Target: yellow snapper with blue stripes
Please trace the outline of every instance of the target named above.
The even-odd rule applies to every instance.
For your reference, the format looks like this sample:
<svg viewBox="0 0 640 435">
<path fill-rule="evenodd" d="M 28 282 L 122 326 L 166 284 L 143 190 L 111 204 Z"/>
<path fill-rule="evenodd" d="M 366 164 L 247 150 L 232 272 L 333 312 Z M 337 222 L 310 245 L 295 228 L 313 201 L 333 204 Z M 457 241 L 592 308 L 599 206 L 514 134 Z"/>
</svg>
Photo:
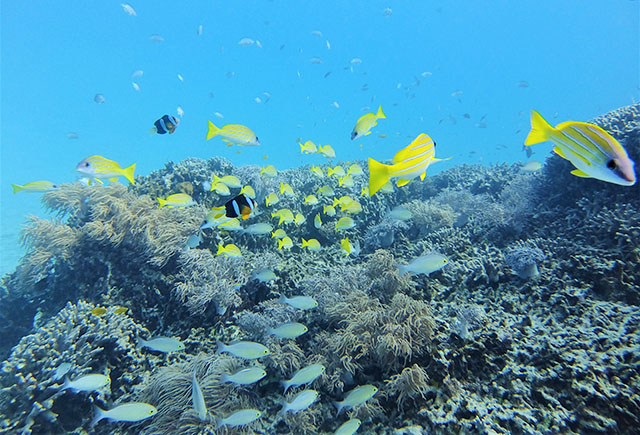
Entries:
<svg viewBox="0 0 640 435">
<path fill-rule="evenodd" d="M 35 182 L 30 182 L 23 185 L 12 184 L 13 194 L 23 191 L 30 193 L 41 192 L 45 192 L 53 190 L 58 188 L 58 186 L 50 181 L 33 181 Z"/>
<path fill-rule="evenodd" d="M 377 125 L 378 119 L 385 119 L 386 117 L 382 110 L 380 105 L 376 114 L 371 112 L 366 114 L 362 116 L 358 119 L 354 128 L 351 134 L 351 141 L 359 138 L 371 134 L 370 129 Z"/>
<path fill-rule="evenodd" d="M 165 207 L 174 208 L 182 208 L 192 206 L 196 204 L 192 197 L 185 193 L 178 193 L 170 195 L 165 199 L 158 197 L 157 200 L 159 203 L 159 208 Z"/>
<path fill-rule="evenodd" d="M 423 180 L 426 175 L 426 170 L 432 163 L 446 159 L 439 159 L 435 158 L 435 142 L 427 135 L 422 133 L 406 147 L 396 153 L 394 157 L 391 165 L 382 164 L 371 158 L 368 159 L 369 165 L 369 196 L 372 196 L 379 190 L 393 177 L 398 178 L 397 184 L 399 187 L 405 185 L 418 176 Z"/>
<path fill-rule="evenodd" d="M 136 165 L 135 163 L 126 168 L 122 168 L 117 162 L 110 160 L 98 155 L 92 155 L 83 160 L 76 166 L 76 170 L 96 181 L 102 183 L 101 179 L 108 179 L 111 181 L 115 181 L 118 176 L 124 176 L 131 184 L 135 184 L 134 173 Z"/>
<path fill-rule="evenodd" d="M 531 130 L 524 143 L 527 146 L 549 140 L 555 144 L 553 151 L 561 157 L 571 162 L 576 169 L 570 173 L 581 178 L 593 178 L 615 184 L 626 186 L 634 185 L 636 180 L 633 161 L 629 158 L 625 149 L 608 133 L 600 127 L 589 123 L 570 121 L 560 123 L 554 128 L 536 111 L 532 109 L 531 118 Z"/>
<path fill-rule="evenodd" d="M 228 146 L 235 144 L 242 146 L 259 146 L 260 144 L 259 140 L 255 133 L 247 127 L 243 125 L 233 124 L 229 124 L 219 128 L 210 121 L 208 121 L 208 132 L 206 138 L 208 140 L 216 136 L 221 136 L 222 140 L 226 142 Z"/>
</svg>

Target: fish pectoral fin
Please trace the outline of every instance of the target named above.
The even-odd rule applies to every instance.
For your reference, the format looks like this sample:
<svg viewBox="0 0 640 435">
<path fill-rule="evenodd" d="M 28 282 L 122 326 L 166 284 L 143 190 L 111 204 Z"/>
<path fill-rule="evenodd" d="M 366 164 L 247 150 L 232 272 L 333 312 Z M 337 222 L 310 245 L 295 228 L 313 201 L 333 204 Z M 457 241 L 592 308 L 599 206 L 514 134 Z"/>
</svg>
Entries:
<svg viewBox="0 0 640 435">
<path fill-rule="evenodd" d="M 412 180 L 402 179 L 398 179 L 397 182 L 397 186 L 400 187 L 401 187 L 409 183 Z"/>
<path fill-rule="evenodd" d="M 421 181 L 425 181 L 424 180 L 426 176 L 426 172 L 427 171 L 423 172 L 420 176 Z"/>
<path fill-rule="evenodd" d="M 576 170 L 571 171 L 571 175 L 572 174 L 578 177 L 585 178 L 592 178 L 592 176 L 586 173 L 579 169 L 574 169 Z"/>
<path fill-rule="evenodd" d="M 104 183 L 101 179 L 97 178 L 96 178 L 93 180 L 101 184 L 105 184 Z"/>
<path fill-rule="evenodd" d="M 367 131 L 363 136 L 365 136 L 371 134 L 371 131 Z"/>
</svg>

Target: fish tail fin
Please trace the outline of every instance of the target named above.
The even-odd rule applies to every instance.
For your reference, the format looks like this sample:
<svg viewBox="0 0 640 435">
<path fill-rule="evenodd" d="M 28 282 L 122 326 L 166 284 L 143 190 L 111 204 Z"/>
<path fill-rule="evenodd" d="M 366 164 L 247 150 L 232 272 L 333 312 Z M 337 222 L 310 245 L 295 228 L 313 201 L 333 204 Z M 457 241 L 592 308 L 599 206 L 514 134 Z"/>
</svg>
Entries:
<svg viewBox="0 0 640 435">
<path fill-rule="evenodd" d="M 530 145 L 546 141 L 549 139 L 550 133 L 555 129 L 536 111 L 532 109 L 531 116 L 531 130 L 528 135 L 523 145 Z"/>
<path fill-rule="evenodd" d="M 305 150 L 304 145 L 303 143 L 299 141 L 298 143 L 300 147 L 301 153 L 304 153 Z"/>
<path fill-rule="evenodd" d="M 341 412 L 344 406 L 342 402 L 334 401 L 333 403 L 334 405 L 337 409 L 337 414 L 338 416 Z"/>
<path fill-rule="evenodd" d="M 386 116 L 382 110 L 382 109 L 381 105 L 380 105 L 376 115 L 377 118 L 382 119 L 386 119 Z"/>
<path fill-rule="evenodd" d="M 24 190 L 24 187 L 19 185 L 13 184 L 11 184 L 13 191 L 14 194 L 22 190 Z"/>
<path fill-rule="evenodd" d="M 122 170 L 122 175 L 133 185 L 135 185 L 134 172 L 136 167 L 136 163 L 135 163 L 130 166 Z"/>
<path fill-rule="evenodd" d="M 334 168 L 330 168 L 330 166 L 327 170 L 327 176 L 330 177 L 335 174 L 335 172 Z"/>
<path fill-rule="evenodd" d="M 285 218 L 283 217 L 285 216 L 280 216 L 279 222 L 278 225 L 282 225 L 283 222 Z"/>
<path fill-rule="evenodd" d="M 290 386 L 290 383 L 287 381 L 282 381 L 281 383 L 284 388 L 283 395 L 286 394 L 286 393 Z"/>
<path fill-rule="evenodd" d="M 218 245 L 218 249 L 216 255 L 219 255 L 225 252 L 224 246 L 220 243 Z"/>
<path fill-rule="evenodd" d="M 302 243 L 301 247 L 303 248 L 309 245 L 309 242 L 303 238 L 302 239 Z"/>
<path fill-rule="evenodd" d="M 90 424 L 90 427 L 94 427 L 97 423 L 105 417 L 105 411 L 98 406 L 94 404 L 94 416 Z"/>
<path fill-rule="evenodd" d="M 282 239 L 278 239 L 278 250 L 281 250 L 284 244 L 283 240 Z"/>
<path fill-rule="evenodd" d="M 369 173 L 369 196 L 373 196 L 379 189 L 389 181 L 390 177 L 390 170 L 391 166 L 383 164 L 371 158 L 368 159 Z"/>
<path fill-rule="evenodd" d="M 402 276 L 409 272 L 408 267 L 408 266 L 403 265 L 399 265 L 398 268 L 398 272 L 400 276 Z"/>
<path fill-rule="evenodd" d="M 159 208 L 161 208 L 165 205 L 167 201 L 159 197 L 157 197 L 157 201 L 159 202 Z"/>
<path fill-rule="evenodd" d="M 208 130 L 206 138 L 206 140 L 208 140 L 217 135 L 220 133 L 220 129 L 214 125 L 211 121 L 208 121 Z"/>
<path fill-rule="evenodd" d="M 157 129 L 156 127 L 152 127 L 149 131 L 149 135 L 153 135 L 157 133 Z"/>
<path fill-rule="evenodd" d="M 221 354 L 224 350 L 226 346 L 220 340 L 216 339 L 216 354 Z"/>
</svg>

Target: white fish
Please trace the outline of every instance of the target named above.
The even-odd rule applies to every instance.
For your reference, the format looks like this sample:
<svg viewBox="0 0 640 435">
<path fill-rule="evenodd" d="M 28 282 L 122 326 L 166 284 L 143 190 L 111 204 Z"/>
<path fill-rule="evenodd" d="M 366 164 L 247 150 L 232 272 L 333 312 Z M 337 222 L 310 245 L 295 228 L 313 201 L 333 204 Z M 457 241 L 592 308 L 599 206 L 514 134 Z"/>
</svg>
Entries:
<svg viewBox="0 0 640 435">
<path fill-rule="evenodd" d="M 323 63 L 322 59 L 319 57 L 314 57 L 310 59 L 310 63 L 318 65 Z"/>
<path fill-rule="evenodd" d="M 215 112 L 214 114 L 217 118 L 222 119 L 224 118 L 224 115 L 223 114 L 219 112 Z"/>
<path fill-rule="evenodd" d="M 179 351 L 186 349 L 184 345 L 181 341 L 170 337 L 162 337 L 156 337 L 149 340 L 144 340 L 138 337 L 137 338 L 139 348 L 146 347 L 152 350 L 165 353 Z"/>
<path fill-rule="evenodd" d="M 528 161 L 521 167 L 521 171 L 524 172 L 535 172 L 541 169 L 542 169 L 543 165 L 541 162 L 535 161 Z"/>
<path fill-rule="evenodd" d="M 94 96 L 94 100 L 97 104 L 101 104 L 105 103 L 106 99 L 105 100 L 105 96 L 99 93 Z"/>
<path fill-rule="evenodd" d="M 203 25 L 199 25 L 197 31 L 197 35 L 200 36 L 203 34 Z"/>
<path fill-rule="evenodd" d="M 315 309 L 318 305 L 317 301 L 313 298 L 308 296 L 295 296 L 288 298 L 282 294 L 279 299 L 279 302 L 285 303 L 295 308 L 304 310 Z"/>
<path fill-rule="evenodd" d="M 225 382 L 230 382 L 241 385 L 249 385 L 259 381 L 266 376 L 266 371 L 260 367 L 250 367 L 248 368 L 242 369 L 232 374 L 225 374 L 222 379 Z"/>
<path fill-rule="evenodd" d="M 296 322 L 288 322 L 290 323 L 285 323 L 275 328 L 269 328 L 268 332 L 280 338 L 289 339 L 293 339 L 298 337 L 308 332 L 308 328 L 304 325 L 300 323 Z"/>
<path fill-rule="evenodd" d="M 426 71 L 422 73 L 421 72 L 421 76 L 425 78 L 432 76 L 432 73 L 427 71 Z"/>
<path fill-rule="evenodd" d="M 130 402 L 115 407 L 109 410 L 104 410 L 94 405 L 95 415 L 90 426 L 93 427 L 98 422 L 103 419 L 109 419 L 118 422 L 137 422 L 153 416 L 157 413 L 157 409 L 152 405 L 146 403 L 136 402 Z"/>
<path fill-rule="evenodd" d="M 143 70 L 137 70 L 133 72 L 131 77 L 132 79 L 132 80 L 140 77 L 143 76 L 144 72 Z"/>
<path fill-rule="evenodd" d="M 257 47 L 260 48 L 262 48 L 262 45 L 260 41 L 258 40 L 255 41 Z"/>
<path fill-rule="evenodd" d="M 386 16 L 391 16 L 393 14 L 393 10 L 392 9 L 387 7 L 383 11 L 383 15 Z"/>
<path fill-rule="evenodd" d="M 341 425 L 334 433 L 334 435 L 353 435 L 359 428 L 361 424 L 361 420 L 357 418 L 352 418 Z"/>
<path fill-rule="evenodd" d="M 269 349 L 259 343 L 248 341 L 241 341 L 233 344 L 227 345 L 221 342 L 218 342 L 217 354 L 218 353 L 228 352 L 237 357 L 249 360 L 256 359 L 269 355 L 270 353 Z"/>
<path fill-rule="evenodd" d="M 78 139 L 79 137 L 80 136 L 76 133 L 74 132 L 70 132 L 68 133 L 67 134 L 67 138 L 70 139 Z"/>
<path fill-rule="evenodd" d="M 271 99 L 271 95 L 270 93 L 265 91 L 264 93 L 263 91 L 263 96 L 265 97 L 264 100 L 265 104 L 266 103 Z"/>
<path fill-rule="evenodd" d="M 226 425 L 232 427 L 240 426 L 249 424 L 254 421 L 261 417 L 262 413 L 261 411 L 254 409 L 243 409 L 233 413 L 227 417 L 222 419 L 218 423 L 217 428 Z"/>
<path fill-rule="evenodd" d="M 244 37 L 246 38 L 242 38 L 239 42 L 238 40 L 238 45 L 243 46 L 249 46 L 253 44 L 254 44 L 255 41 L 253 39 Z"/>
<path fill-rule="evenodd" d="M 456 97 L 462 96 L 463 92 L 462 90 L 458 90 L 456 91 L 455 91 L 450 95 L 455 98 Z"/>
<path fill-rule="evenodd" d="M 132 82 L 132 87 L 133 87 L 135 91 L 140 92 L 140 87 L 136 82 Z"/>
<path fill-rule="evenodd" d="M 338 414 L 340 414 L 342 410 L 348 408 L 352 408 L 365 402 L 374 396 L 378 392 L 378 388 L 372 385 L 362 385 L 364 386 L 359 386 L 351 390 L 347 395 L 343 401 L 338 402 L 334 402 L 334 404 L 338 410 Z"/>
<path fill-rule="evenodd" d="M 311 35 L 316 36 L 322 38 L 323 36 L 322 32 L 318 30 L 313 30 L 312 32 L 311 30 Z"/>
<path fill-rule="evenodd" d="M 269 282 L 277 280 L 277 277 L 274 272 L 270 269 L 262 269 L 254 274 L 252 278 L 253 279 L 263 283 Z"/>
<path fill-rule="evenodd" d="M 164 37 L 158 34 L 154 34 L 150 36 L 150 40 L 157 43 L 160 43 L 165 41 Z"/>
<path fill-rule="evenodd" d="M 328 50 L 332 49 L 331 48 L 330 42 L 327 40 L 326 41 L 326 45 Z"/>
<path fill-rule="evenodd" d="M 395 206 L 388 214 L 388 215 L 391 219 L 399 221 L 405 221 L 410 219 L 414 216 L 413 215 L 410 210 L 402 206 Z"/>
<path fill-rule="evenodd" d="M 256 97 L 255 96 L 254 101 L 259 104 L 263 102 L 262 101 L 260 97 Z"/>
<path fill-rule="evenodd" d="M 294 397 L 291 402 L 284 402 L 281 412 L 283 414 L 291 410 L 294 414 L 300 411 L 304 410 L 308 408 L 317 400 L 318 394 L 317 390 L 303 390 Z"/>
<path fill-rule="evenodd" d="M 183 76 L 180 75 L 182 74 L 177 74 L 177 78 L 182 82 L 184 82 L 184 80 Z"/>
<path fill-rule="evenodd" d="M 198 230 L 197 232 L 191 235 L 188 239 L 186 244 L 187 248 L 192 249 L 194 249 L 202 242 L 203 238 L 202 236 L 203 232 L 202 230 Z"/>
<path fill-rule="evenodd" d="M 337 109 L 341 108 L 340 107 L 339 103 L 336 101 L 335 101 L 331 104 Z"/>
<path fill-rule="evenodd" d="M 350 62 L 352 66 L 353 65 L 360 65 L 362 63 L 362 59 L 358 58 L 352 58 Z"/>
<path fill-rule="evenodd" d="M 71 369 L 74 365 L 70 363 L 61 363 L 56 369 L 53 378 L 55 380 L 60 379 L 66 375 Z"/>
<path fill-rule="evenodd" d="M 60 387 L 60 391 L 70 389 L 76 392 L 82 391 L 85 392 L 89 392 L 97 390 L 109 384 L 111 379 L 107 376 L 102 374 L 87 374 L 89 375 L 84 375 L 72 381 L 68 379 L 64 382 L 64 384 Z"/>
<path fill-rule="evenodd" d="M 244 233 L 252 235 L 264 235 L 268 234 L 273 230 L 273 226 L 268 223 L 257 223 L 250 225 L 244 229 Z"/>
<path fill-rule="evenodd" d="M 316 379 L 323 374 L 326 369 L 324 365 L 320 364 L 312 364 L 296 371 L 290 380 L 281 381 L 284 388 L 283 394 L 285 394 L 289 388 L 302 385 L 307 385 L 311 383 Z"/>
<path fill-rule="evenodd" d="M 131 5 L 122 3 L 121 6 L 125 12 L 126 13 L 131 16 L 137 16 L 137 14 L 135 10 Z"/>
<path fill-rule="evenodd" d="M 205 421 L 207 416 L 207 409 L 203 394 L 201 389 L 197 381 L 195 369 L 193 373 L 192 384 L 192 402 L 194 409 L 198 415 L 198 416 L 201 421 Z"/>
<path fill-rule="evenodd" d="M 443 268 L 449 261 L 447 257 L 441 254 L 435 253 L 415 258 L 408 265 L 401 265 L 398 267 L 400 275 L 403 275 L 407 273 L 416 274 L 424 274 L 428 275 Z"/>
<path fill-rule="evenodd" d="M 179 117 L 183 117 L 184 116 L 184 112 L 181 106 L 178 106 L 177 109 L 177 114 Z"/>
</svg>

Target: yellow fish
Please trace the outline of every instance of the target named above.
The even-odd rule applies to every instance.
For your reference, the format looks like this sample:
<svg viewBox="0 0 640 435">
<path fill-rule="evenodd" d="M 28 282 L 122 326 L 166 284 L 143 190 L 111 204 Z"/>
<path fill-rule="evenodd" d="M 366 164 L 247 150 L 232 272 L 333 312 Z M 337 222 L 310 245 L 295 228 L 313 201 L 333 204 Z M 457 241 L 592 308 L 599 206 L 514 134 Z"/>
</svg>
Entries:
<svg viewBox="0 0 640 435">
<path fill-rule="evenodd" d="M 301 153 L 307 154 L 316 153 L 317 151 L 317 147 L 315 143 L 310 140 L 307 140 L 304 144 L 300 141 L 299 144 L 301 149 Z"/>
<path fill-rule="evenodd" d="M 393 193 L 394 190 L 391 182 L 389 179 L 380 189 L 380 191 L 383 193 Z"/>
<path fill-rule="evenodd" d="M 337 178 L 342 177 L 346 175 L 346 173 L 343 167 L 339 165 L 332 168 L 328 167 L 327 172 L 327 176 L 330 177 L 333 175 L 337 177 Z"/>
<path fill-rule="evenodd" d="M 221 128 L 216 127 L 211 121 L 208 121 L 208 132 L 206 137 L 207 141 L 215 136 L 221 136 L 222 140 L 226 142 L 230 146 L 234 144 L 242 146 L 259 146 L 260 142 L 254 132 L 247 127 L 243 125 L 230 124 L 226 125 Z"/>
<path fill-rule="evenodd" d="M 341 206 L 350 202 L 354 201 L 354 199 L 347 195 L 340 197 L 339 199 L 334 197 L 332 206 L 342 205 Z"/>
<path fill-rule="evenodd" d="M 349 167 L 347 171 L 347 175 L 355 176 L 359 176 L 364 174 L 363 169 L 359 164 L 355 163 Z"/>
<path fill-rule="evenodd" d="M 249 185 L 247 185 L 241 188 L 240 194 L 243 194 L 252 199 L 255 199 L 256 197 L 256 193 L 254 189 Z"/>
<path fill-rule="evenodd" d="M 268 157 L 268 156 L 266 153 L 262 158 L 262 160 L 266 160 Z"/>
<path fill-rule="evenodd" d="M 287 236 L 283 238 L 278 240 L 278 250 L 285 249 L 291 249 L 292 246 L 293 248 L 293 242 L 291 238 Z"/>
<path fill-rule="evenodd" d="M 292 188 L 288 183 L 284 183 L 280 182 L 280 194 L 283 195 L 291 197 L 295 196 Z"/>
<path fill-rule="evenodd" d="M 348 213 L 354 214 L 358 213 L 362 211 L 362 207 L 360 202 L 356 200 L 352 200 L 352 201 L 342 204 L 340 209 L 341 211 L 345 211 Z"/>
<path fill-rule="evenodd" d="M 275 238 L 279 239 L 283 238 L 287 235 L 285 230 L 279 228 L 272 232 L 271 238 Z"/>
<path fill-rule="evenodd" d="M 227 196 L 231 195 L 231 193 L 229 187 L 225 184 L 221 182 L 217 182 L 217 183 L 211 185 L 211 191 L 215 191 L 218 195 L 223 196 Z"/>
<path fill-rule="evenodd" d="M 323 178 L 324 176 L 324 174 L 321 168 L 317 166 L 313 165 L 310 169 L 311 172 L 319 178 Z"/>
<path fill-rule="evenodd" d="M 228 218 L 217 225 L 218 228 L 229 231 L 240 231 L 243 229 L 238 218 Z"/>
<path fill-rule="evenodd" d="M 91 310 L 91 313 L 94 315 L 98 316 L 102 316 L 108 312 L 107 308 L 99 306 Z"/>
<path fill-rule="evenodd" d="M 228 257 L 232 257 L 237 258 L 242 257 L 242 254 L 238 246 L 234 244 L 228 244 L 224 247 L 220 242 L 218 245 L 218 250 L 216 255 L 220 255 L 223 254 Z"/>
<path fill-rule="evenodd" d="M 633 161 L 629 158 L 625 149 L 608 133 L 597 125 L 587 123 L 571 121 L 560 123 L 555 128 L 548 124 L 540 114 L 533 109 L 531 116 L 532 129 L 525 141 L 526 146 L 549 140 L 555 144 L 553 151 L 561 157 L 571 162 L 575 168 L 571 173 L 576 176 L 586 178 L 593 178 L 615 184 L 626 186 L 634 185 L 636 181 Z"/>
<path fill-rule="evenodd" d="M 272 192 L 268 194 L 265 199 L 266 205 L 268 207 L 271 205 L 277 204 L 279 201 L 279 199 L 276 193 Z"/>
<path fill-rule="evenodd" d="M 370 129 L 377 125 L 378 119 L 385 119 L 386 117 L 382 110 L 380 105 L 376 114 L 371 112 L 361 116 L 357 121 L 355 126 L 351 134 L 351 140 L 354 140 L 366 135 L 370 134 Z"/>
<path fill-rule="evenodd" d="M 311 251 L 320 251 L 322 248 L 318 240 L 314 238 L 307 240 L 306 241 L 303 237 L 302 239 L 302 243 L 301 247 L 305 249 L 305 247 Z"/>
<path fill-rule="evenodd" d="M 328 216 L 332 217 L 335 216 L 336 212 L 335 207 L 331 205 L 325 205 L 323 208 L 323 212 Z"/>
<path fill-rule="evenodd" d="M 354 186 L 354 181 L 351 175 L 345 175 L 344 177 L 340 177 L 339 180 L 339 187 L 341 187 L 350 188 Z"/>
<path fill-rule="evenodd" d="M 336 156 L 335 150 L 329 145 L 327 144 L 328 145 L 320 146 L 318 149 L 318 153 L 322 154 L 324 157 L 331 158 L 335 158 Z"/>
<path fill-rule="evenodd" d="M 304 200 L 304 204 L 314 206 L 312 205 L 316 205 L 320 202 L 319 201 L 315 195 L 311 194 L 307 196 L 306 196 Z"/>
<path fill-rule="evenodd" d="M 159 203 L 159 209 L 165 206 L 171 208 L 175 207 L 180 208 L 188 207 L 196 204 L 192 197 L 185 193 L 176 193 L 178 194 L 173 194 L 164 199 L 158 197 L 157 199 Z"/>
<path fill-rule="evenodd" d="M 347 230 L 352 228 L 355 227 L 355 223 L 353 219 L 350 217 L 342 217 L 336 223 L 335 227 L 336 231 Z"/>
<path fill-rule="evenodd" d="M 399 187 L 405 185 L 413 179 L 417 177 L 424 179 L 426 171 L 430 164 L 447 159 L 435 159 L 435 142 L 427 135 L 422 133 L 406 147 L 395 154 L 392 165 L 387 165 L 380 163 L 369 157 L 369 196 L 372 196 L 393 177 L 398 178 L 397 184 Z"/>
<path fill-rule="evenodd" d="M 327 185 L 323 185 L 322 187 L 318 188 L 317 193 L 321 195 L 326 197 L 333 196 L 335 192 L 334 191 L 331 186 Z"/>
<path fill-rule="evenodd" d="M 125 313 L 129 310 L 128 309 L 127 307 L 118 306 L 117 308 L 116 306 L 113 312 L 117 315 Z"/>
<path fill-rule="evenodd" d="M 303 224 L 306 220 L 304 216 L 300 213 L 298 212 L 295 216 L 294 221 L 295 225 L 299 226 Z"/>
<path fill-rule="evenodd" d="M 352 251 L 352 246 L 350 242 L 348 237 L 346 237 L 341 240 L 340 244 L 343 251 L 348 257 Z"/>
<path fill-rule="evenodd" d="M 228 175 L 221 177 L 219 177 L 214 174 L 213 175 L 213 184 L 221 183 L 229 187 L 230 188 L 241 188 L 242 186 L 241 182 L 238 177 L 232 175 Z"/>
<path fill-rule="evenodd" d="M 314 226 L 316 229 L 320 229 L 322 225 L 321 216 L 320 218 L 320 213 L 318 212 L 315 217 L 314 220 Z"/>
<path fill-rule="evenodd" d="M 31 182 L 21 185 L 11 184 L 14 194 L 18 192 L 23 191 L 31 193 L 38 192 L 44 192 L 56 189 L 59 187 L 57 185 L 49 181 L 35 181 Z"/>
<path fill-rule="evenodd" d="M 110 160 L 98 155 L 93 155 L 83 160 L 76 166 L 76 170 L 81 173 L 86 175 L 95 180 L 101 183 L 103 182 L 99 179 L 108 179 L 111 181 L 115 181 L 118 176 L 124 176 L 131 184 L 135 184 L 134 173 L 136 165 L 135 163 L 128 167 L 123 169 L 117 162 Z"/>
<path fill-rule="evenodd" d="M 281 209 L 276 212 L 272 213 L 272 217 L 279 217 L 279 220 L 278 225 L 282 225 L 283 221 L 285 223 L 290 223 L 294 221 L 294 216 L 291 210 L 287 209 Z"/>
<path fill-rule="evenodd" d="M 274 165 L 268 165 L 263 167 L 262 167 L 260 171 L 260 175 L 263 175 L 271 178 L 276 177 L 278 172 Z"/>
</svg>

